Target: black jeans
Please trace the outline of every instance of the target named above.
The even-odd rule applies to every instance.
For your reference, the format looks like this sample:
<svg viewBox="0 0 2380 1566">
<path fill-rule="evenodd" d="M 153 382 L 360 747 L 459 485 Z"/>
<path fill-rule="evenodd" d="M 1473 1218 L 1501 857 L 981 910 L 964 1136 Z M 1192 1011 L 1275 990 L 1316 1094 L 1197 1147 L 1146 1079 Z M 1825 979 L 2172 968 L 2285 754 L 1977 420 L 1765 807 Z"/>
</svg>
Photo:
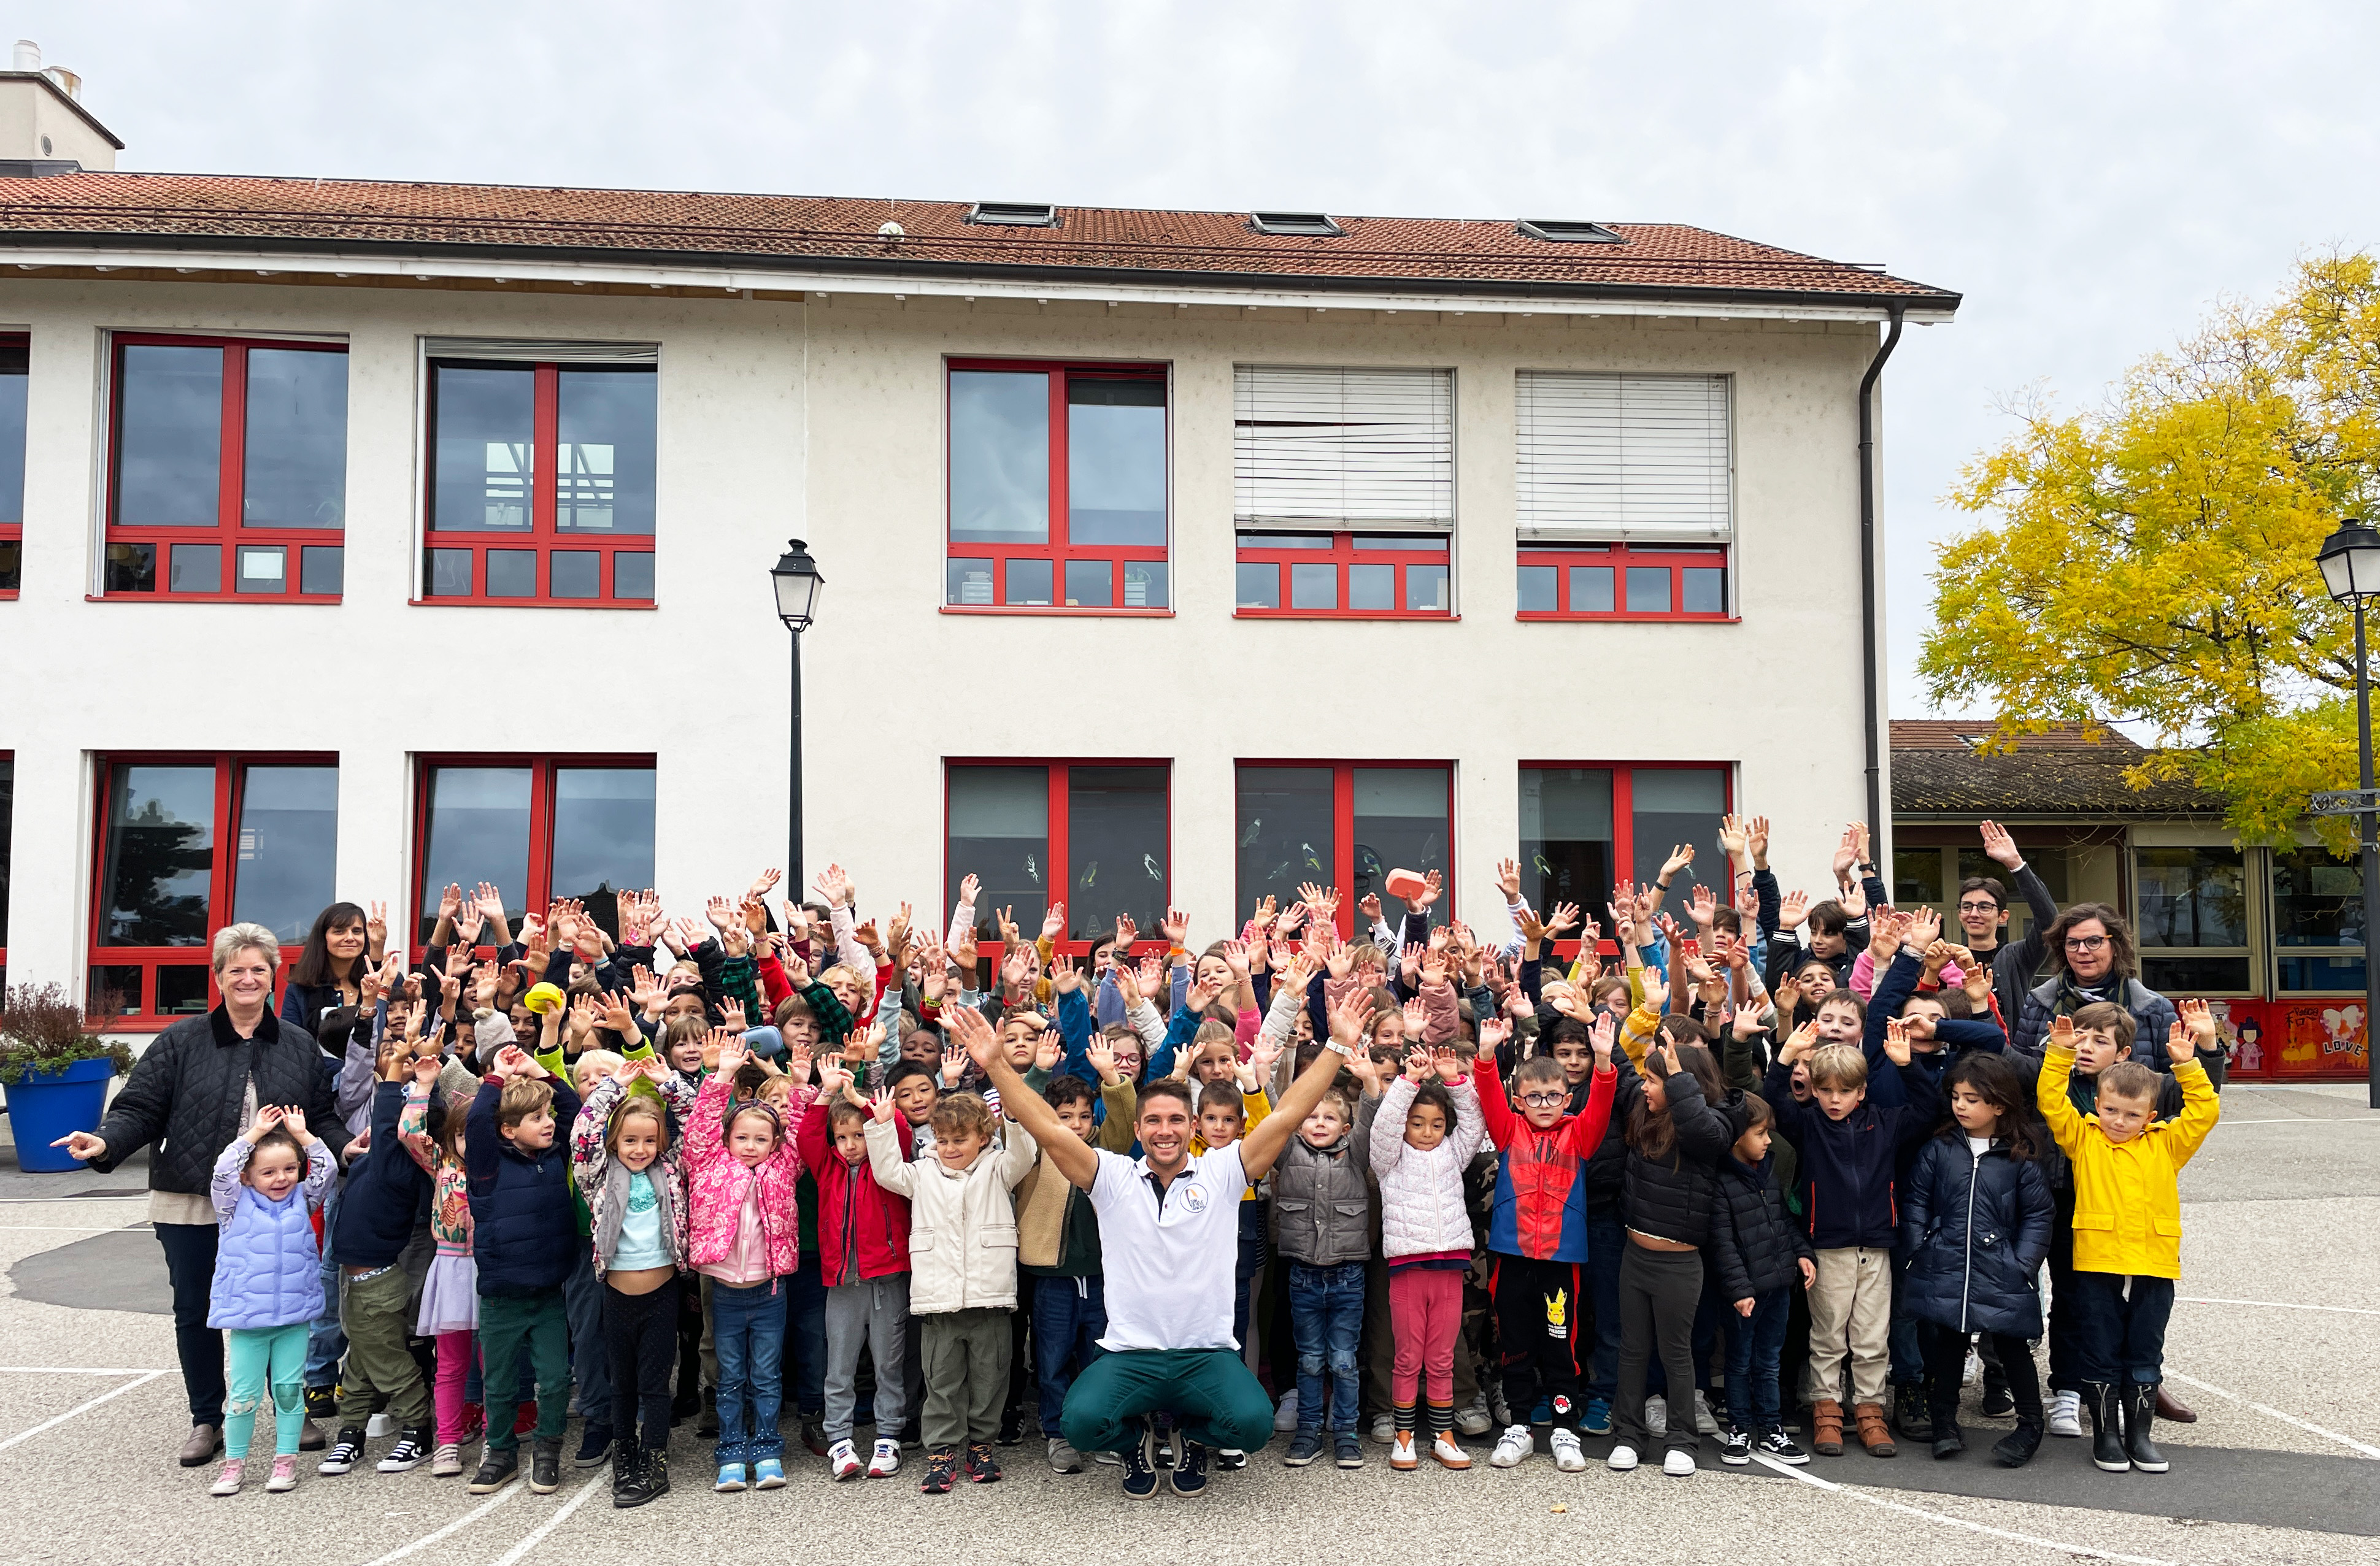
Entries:
<svg viewBox="0 0 2380 1566">
<path fill-rule="evenodd" d="M 1668 1377 L 1669 1394 L 1665 1443 L 1668 1449 L 1694 1451 L 1699 1441 L 1691 1402 L 1694 1380 L 1694 1325 L 1703 1289 L 1704 1270 L 1700 1251 L 1659 1251 L 1629 1242 L 1620 1271 L 1620 1307 L 1622 1339 L 1618 1368 L 1618 1396 L 1613 1408 L 1614 1435 L 1620 1442 L 1643 1450 L 1648 1436 L 1645 1419 L 1648 1366 L 1657 1345 Z"/>
<path fill-rule="evenodd" d="M 1929 1410 L 1937 1435 L 1947 1422 L 1955 1422 L 1961 1388 L 1969 1334 L 1932 1321 L 1921 1320 L 1916 1324 L 1925 1366 Z M 2040 1424 L 2044 1417 L 2042 1395 L 2029 1342 L 2023 1337 L 1987 1332 L 1982 1335 L 1998 1356 L 2020 1420 Z"/>
<path fill-rule="evenodd" d="M 2162 1347 L 2175 1294 L 2175 1282 L 2164 1278 L 2077 1270 L 2070 1276 L 2070 1300 L 2075 1318 L 2074 1355 L 2080 1381 L 2155 1386 L 2161 1381 Z"/>
<path fill-rule="evenodd" d="M 1549 1402 L 1553 1429 L 1576 1431 L 1581 1379 L 1577 1356 L 1582 1310 L 1580 1293 L 1585 1269 L 1576 1265 L 1496 1253 L 1490 1286 L 1497 1315 L 1504 1393 L 1514 1422 L 1526 1422 L 1541 1387 Z"/>
<path fill-rule="evenodd" d="M 193 1425 L 222 1426 L 226 1392 L 223 1332 L 208 1326 L 212 1275 L 216 1267 L 219 1232 L 215 1224 L 157 1223 L 152 1228 L 165 1254 L 172 1293 L 177 1354 Z"/>
<path fill-rule="evenodd" d="M 658 1451 L 667 1447 L 671 1423 L 671 1375 L 676 1355 L 680 1284 L 674 1276 L 647 1294 L 625 1294 L 605 1282 L 602 1293 L 602 1324 L 611 1389 L 611 1422 L 618 1440 L 636 1440 L 640 1415 L 643 1448 Z"/>
</svg>

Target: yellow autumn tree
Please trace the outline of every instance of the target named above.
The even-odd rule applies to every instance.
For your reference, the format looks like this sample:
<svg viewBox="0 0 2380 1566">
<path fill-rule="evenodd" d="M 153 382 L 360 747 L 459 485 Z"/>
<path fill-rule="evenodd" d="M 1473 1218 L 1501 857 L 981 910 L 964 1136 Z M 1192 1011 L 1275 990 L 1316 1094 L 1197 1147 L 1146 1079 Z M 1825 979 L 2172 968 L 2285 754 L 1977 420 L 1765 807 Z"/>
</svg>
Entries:
<svg viewBox="0 0 2380 1566">
<path fill-rule="evenodd" d="M 2380 499 L 2380 273 L 2369 253 L 2307 258 L 2279 297 L 2265 305 L 2227 305 L 2177 347 L 2135 365 L 2095 413 L 2066 416 L 2040 398 L 2015 411 L 2022 426 L 2007 443 L 1969 462 L 1948 500 L 1985 520 L 1940 547 L 1919 672 L 1937 704 L 1996 711 L 1995 744 L 2011 745 L 2054 722 L 2131 722 L 2151 730 L 2155 747 L 2131 781 L 2184 777 L 2226 800 L 2228 824 L 2244 841 L 2276 842 L 2304 823 L 2308 794 L 2356 783 L 2351 618 L 2328 597 L 2313 555 L 2337 523 Z M 2334 850 L 2352 841 L 2351 819 L 2314 821 Z M 2380 615 L 2369 626 L 2380 656 Z"/>
</svg>

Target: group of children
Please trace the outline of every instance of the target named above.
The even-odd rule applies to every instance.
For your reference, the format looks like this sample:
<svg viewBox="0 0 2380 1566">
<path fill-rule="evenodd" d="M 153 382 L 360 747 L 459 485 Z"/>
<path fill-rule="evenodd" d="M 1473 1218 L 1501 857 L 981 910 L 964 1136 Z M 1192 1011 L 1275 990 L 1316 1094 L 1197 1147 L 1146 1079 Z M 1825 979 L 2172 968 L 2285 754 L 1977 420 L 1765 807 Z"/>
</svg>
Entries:
<svg viewBox="0 0 2380 1566">
<path fill-rule="evenodd" d="M 1172 1094 L 1195 1109 L 1195 1154 L 1237 1141 L 1334 1038 L 1350 1058 L 1264 1182 L 1241 1196 L 1234 1336 L 1274 1391 L 1286 1465 L 1362 1466 L 1366 1414 L 1393 1469 L 1471 1466 L 1463 1439 L 1500 1427 L 1488 1462 L 1586 1468 L 1582 1435 L 1612 1437 L 1606 1465 L 1625 1473 L 1658 1442 L 1666 1474 L 1692 1474 L 1705 1435 L 1730 1464 L 1864 1451 L 1893 1456 L 1893 1426 L 1958 1456 L 1962 1387 L 1982 1357 L 1985 1415 L 2015 1417 L 1991 1454 L 2018 1466 L 2088 1412 L 2099 1468 L 2166 1470 L 2151 1434 L 2179 1252 L 2178 1172 L 2215 1123 L 2216 1026 L 2203 1003 L 2164 1008 L 2165 1038 L 2138 1037 L 2145 1003 L 2126 965 L 2062 959 L 2130 948 L 2112 909 L 2070 908 L 2048 931 L 2049 982 L 2001 961 L 1991 919 L 1945 943 L 1937 915 L 1888 908 L 1857 827 L 1845 832 L 1832 900 L 1779 895 L 1761 819 L 1727 819 L 1728 898 L 1670 885 L 1696 856 L 1681 846 L 1654 884 L 1612 889 L 1609 934 L 1571 904 L 1532 909 L 1505 861 L 1498 934 L 1432 917 L 1440 882 L 1417 877 L 1393 927 L 1375 896 L 1342 928 L 1337 891 L 1312 885 L 1200 950 L 1172 909 L 1147 948 L 1126 917 L 1081 960 L 1064 951 L 1062 905 L 1032 939 L 964 884 L 948 931 L 858 918 L 850 879 L 830 866 L 815 903 L 768 904 L 776 876 L 673 922 L 650 893 L 622 893 L 604 920 L 561 902 L 509 940 L 498 901 L 450 890 L 419 961 L 357 955 L 321 995 L 346 1001 L 337 1103 L 358 1133 L 343 1172 L 300 1116 L 266 1107 L 218 1159 L 212 1189 L 222 1232 L 211 1319 L 232 1330 L 223 1496 L 243 1488 L 256 1412 L 276 1409 L 271 1491 L 291 1487 L 310 1426 L 297 1391 L 310 1325 L 334 1313 L 346 1348 L 322 1475 L 352 1473 L 381 1417 L 397 1433 L 376 1468 L 462 1476 L 481 1495 L 525 1477 L 535 1492 L 557 1488 L 573 1400 L 584 1419 L 577 1465 L 611 1464 L 615 1506 L 665 1494 L 673 1425 L 714 1436 L 713 1489 L 783 1487 L 787 1421 L 838 1482 L 893 1476 L 919 1447 L 925 1492 L 1001 1478 L 998 1455 L 1036 1419 L 1058 1473 L 1085 1468 L 1061 1427 L 1068 1387 L 1108 1346 L 1098 1216 L 1002 1103 L 986 1062 L 1045 1099 L 1070 1136 L 1128 1154 L 1144 1099 Z M 318 918 L 300 972 L 322 966 L 367 916 L 342 903 Z M 2045 1048 L 2015 1050 L 2007 1000 L 2020 991 Z M 1985 844 L 2032 895 L 2012 844 L 1987 824 Z M 1979 877 L 1969 891 L 2006 909 L 2006 888 Z M 2046 1401 L 2033 1354 L 2048 1340 Z"/>
</svg>

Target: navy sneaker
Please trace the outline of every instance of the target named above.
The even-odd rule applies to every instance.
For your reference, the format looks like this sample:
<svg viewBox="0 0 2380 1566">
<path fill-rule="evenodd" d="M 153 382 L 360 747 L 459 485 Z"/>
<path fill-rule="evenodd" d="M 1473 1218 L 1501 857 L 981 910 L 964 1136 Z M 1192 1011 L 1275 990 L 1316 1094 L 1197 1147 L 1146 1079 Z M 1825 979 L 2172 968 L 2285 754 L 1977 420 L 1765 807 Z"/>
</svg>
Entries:
<svg viewBox="0 0 2380 1566">
<path fill-rule="evenodd" d="M 1191 1497 L 1203 1495 L 1208 1487 L 1208 1449 L 1177 1431 L 1176 1439 L 1177 1456 L 1171 1473 L 1171 1486 L 1177 1495 Z"/>
<path fill-rule="evenodd" d="M 1302 1430 L 1296 1433 L 1283 1459 L 1284 1466 L 1299 1467 L 1310 1464 L 1321 1455 L 1324 1444 L 1322 1433 L 1318 1430 Z"/>
<path fill-rule="evenodd" d="M 1611 1434 L 1610 1403 L 1609 1399 L 1597 1396 L 1588 1396 L 1579 1424 L 1580 1430 L 1585 1434 L 1603 1436 Z"/>
<path fill-rule="evenodd" d="M 1144 1425 L 1138 1441 L 1123 1453 L 1123 1491 L 1127 1496 L 1137 1499 L 1154 1497 L 1158 1487 L 1158 1473 L 1154 1454 L 1155 1439 L 1153 1430 Z"/>
<path fill-rule="evenodd" d="M 1363 1467 L 1365 1460 L 1362 1444 L 1352 1431 L 1337 1433 L 1334 1437 L 1335 1465 L 1342 1469 L 1357 1469 Z"/>
<path fill-rule="evenodd" d="M 574 1457 L 574 1466 L 584 1469 L 601 1466 L 608 1460 L 613 1438 L 611 1425 L 589 1421 L 584 1426 L 581 1442 Z"/>
</svg>

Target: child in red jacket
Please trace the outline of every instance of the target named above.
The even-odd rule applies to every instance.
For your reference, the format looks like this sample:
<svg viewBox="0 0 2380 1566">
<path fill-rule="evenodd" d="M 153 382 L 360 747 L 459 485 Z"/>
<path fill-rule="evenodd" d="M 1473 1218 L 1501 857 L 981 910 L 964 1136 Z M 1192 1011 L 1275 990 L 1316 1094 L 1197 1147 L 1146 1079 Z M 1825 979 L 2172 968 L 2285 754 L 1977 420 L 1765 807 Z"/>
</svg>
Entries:
<svg viewBox="0 0 2380 1566">
<path fill-rule="evenodd" d="M 864 1469 L 851 1439 L 856 1409 L 855 1380 L 862 1342 L 872 1351 L 876 1379 L 875 1426 L 880 1433 L 864 1474 L 869 1477 L 890 1476 L 900 1469 L 896 1434 L 906 1417 L 905 1356 L 909 1314 L 909 1200 L 879 1187 L 869 1163 L 864 1132 L 869 1111 L 847 1071 L 831 1060 L 820 1066 L 820 1094 L 799 1120 L 796 1146 L 819 1192 L 818 1241 L 826 1293 L 825 1432 L 831 1477 L 838 1481 L 860 1477 Z"/>
</svg>

